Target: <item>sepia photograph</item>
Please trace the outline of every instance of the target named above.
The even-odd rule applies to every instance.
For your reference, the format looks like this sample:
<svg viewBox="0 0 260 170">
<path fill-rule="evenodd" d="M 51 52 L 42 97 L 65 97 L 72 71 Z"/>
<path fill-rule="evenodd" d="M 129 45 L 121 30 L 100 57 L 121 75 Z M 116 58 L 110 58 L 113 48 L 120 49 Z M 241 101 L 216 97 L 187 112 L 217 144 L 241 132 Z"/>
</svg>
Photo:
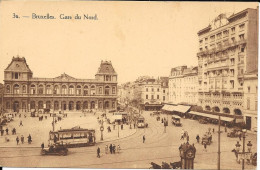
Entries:
<svg viewBox="0 0 260 170">
<path fill-rule="evenodd" d="M 113 169 L 223 169 L 235 170 L 257 169 L 258 85 L 258 56 L 259 2 L 222 2 L 118 1 L 18 1 L 0 0 L 0 166 L 16 168 L 68 168 Z"/>
</svg>

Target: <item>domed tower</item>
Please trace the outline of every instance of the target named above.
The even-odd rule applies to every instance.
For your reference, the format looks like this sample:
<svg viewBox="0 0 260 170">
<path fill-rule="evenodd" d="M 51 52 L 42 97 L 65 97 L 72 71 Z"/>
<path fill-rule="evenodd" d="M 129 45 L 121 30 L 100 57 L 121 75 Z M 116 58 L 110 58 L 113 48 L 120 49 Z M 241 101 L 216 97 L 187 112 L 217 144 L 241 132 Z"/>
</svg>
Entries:
<svg viewBox="0 0 260 170">
<path fill-rule="evenodd" d="M 107 82 L 115 82 L 116 84 L 117 80 L 117 74 L 114 69 L 112 65 L 111 61 L 101 61 L 101 63 L 97 73 L 95 76 L 96 79 Z"/>
</svg>

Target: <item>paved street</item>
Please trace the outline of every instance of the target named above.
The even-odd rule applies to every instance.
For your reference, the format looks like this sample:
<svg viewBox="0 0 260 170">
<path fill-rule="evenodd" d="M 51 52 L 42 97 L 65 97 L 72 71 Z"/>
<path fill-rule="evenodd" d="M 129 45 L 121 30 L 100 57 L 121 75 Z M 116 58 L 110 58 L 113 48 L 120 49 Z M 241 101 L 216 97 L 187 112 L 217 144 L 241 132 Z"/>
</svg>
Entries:
<svg viewBox="0 0 260 170">
<path fill-rule="evenodd" d="M 11 141 L 8 148 L 2 147 L 7 144 L 3 142 L 3 137 L 1 137 L 1 146 L 0 150 L 1 154 L 0 159 L 0 163 L 2 166 L 25 167 L 71 167 L 106 168 L 149 168 L 152 161 L 160 165 L 162 161 L 169 162 L 174 162 L 180 160 L 178 147 L 185 141 L 180 140 L 181 130 L 182 129 L 189 132 L 190 139 L 190 143 L 194 143 L 197 150 L 195 161 L 195 169 L 217 169 L 217 133 L 213 134 L 213 143 L 207 148 L 207 152 L 203 151 L 203 147 L 201 144 L 197 144 L 195 138 L 198 133 L 202 138 L 203 132 L 207 132 L 209 127 L 213 128 L 217 131 L 217 126 L 209 124 L 199 124 L 198 121 L 186 119 L 182 119 L 183 127 L 174 127 L 171 123 L 167 128 L 165 134 L 163 125 L 160 121 L 156 121 L 156 117 L 150 116 L 150 112 L 144 112 L 143 115 L 149 125 L 147 129 L 131 129 L 127 126 L 122 132 L 120 129 L 120 139 L 117 138 L 117 130 L 113 131 L 113 128 L 110 136 L 106 139 L 104 134 L 105 141 L 102 143 L 99 142 L 96 146 L 77 148 L 69 148 L 69 154 L 66 156 L 41 156 L 39 147 L 43 137 L 45 141 L 48 137 L 48 132 L 51 128 L 50 118 L 41 122 L 39 122 L 37 118 L 28 118 L 24 121 L 24 125 L 28 127 L 31 126 L 30 133 L 32 134 L 33 144 L 28 147 L 28 144 L 20 145 L 17 147 L 11 147 L 16 145 L 15 141 Z M 222 133 L 221 138 L 221 169 L 241 169 L 241 164 L 236 163 L 235 153 L 231 152 L 235 145 L 237 138 L 227 138 L 226 133 Z M 82 127 L 90 126 L 97 129 L 99 126 L 96 118 L 98 115 L 87 114 L 85 118 L 82 114 L 69 115 L 62 122 L 58 122 L 57 126 L 62 125 L 68 124 L 71 120 Z M 105 154 L 104 147 L 112 143 L 113 144 L 120 144 L 122 151 L 118 154 Z M 251 140 L 253 144 L 252 152 L 256 152 L 256 135 L 251 134 L 247 134 L 246 141 Z M 101 149 L 101 158 L 96 158 L 96 151 L 98 145 Z M 19 125 L 19 120 L 16 120 L 10 124 L 10 126 Z M 254 169 L 254 166 L 245 164 L 246 169 Z M 145 134 L 146 141 L 143 143 L 142 138 Z M 96 136 L 98 140 L 100 136 L 98 132 Z M 21 131 L 22 129 L 17 128 L 17 132 Z M 167 117 L 170 121 L 170 116 Z M 46 124 L 49 126 L 42 126 Z"/>
</svg>

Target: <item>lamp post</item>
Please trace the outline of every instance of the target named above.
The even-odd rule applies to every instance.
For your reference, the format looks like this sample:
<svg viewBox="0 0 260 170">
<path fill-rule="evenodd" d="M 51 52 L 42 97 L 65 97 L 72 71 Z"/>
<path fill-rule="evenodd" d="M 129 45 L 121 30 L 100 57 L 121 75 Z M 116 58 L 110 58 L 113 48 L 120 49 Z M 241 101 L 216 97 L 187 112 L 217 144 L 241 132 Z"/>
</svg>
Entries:
<svg viewBox="0 0 260 170">
<path fill-rule="evenodd" d="M 242 153 L 243 155 L 242 159 L 243 157 L 242 162 L 242 170 L 244 170 L 244 165 L 245 167 L 244 163 L 245 157 L 245 137 L 246 129 L 244 129 L 242 130 L 243 138 L 243 148 Z"/>
<path fill-rule="evenodd" d="M 118 139 L 119 137 L 119 119 L 118 121 Z"/>
<path fill-rule="evenodd" d="M 246 129 L 243 129 L 242 132 L 243 141 L 243 145 L 242 152 L 238 152 L 240 151 L 240 146 L 241 146 L 238 141 L 236 145 L 235 144 L 236 148 L 237 154 L 241 154 L 242 164 L 242 170 L 246 169 L 245 168 L 245 164 L 246 154 L 250 154 L 251 153 L 252 145 L 251 141 L 248 141 L 247 148 L 248 148 L 248 152 L 245 152 L 245 143 L 246 133 Z"/>
</svg>

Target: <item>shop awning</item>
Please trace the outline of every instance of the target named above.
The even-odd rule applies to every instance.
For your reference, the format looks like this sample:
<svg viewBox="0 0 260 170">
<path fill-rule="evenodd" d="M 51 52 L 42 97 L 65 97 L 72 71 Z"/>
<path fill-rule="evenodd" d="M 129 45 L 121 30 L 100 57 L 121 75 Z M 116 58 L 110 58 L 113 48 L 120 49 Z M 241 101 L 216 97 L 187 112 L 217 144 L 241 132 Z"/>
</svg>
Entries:
<svg viewBox="0 0 260 170">
<path fill-rule="evenodd" d="M 189 110 L 191 106 L 178 105 L 176 106 L 171 106 L 170 110 L 173 111 L 180 112 L 181 113 L 185 113 Z"/>
<path fill-rule="evenodd" d="M 171 105 L 164 105 L 162 109 L 163 110 L 167 111 L 171 111 L 170 107 L 171 109 Z"/>
<path fill-rule="evenodd" d="M 200 116 L 209 118 L 216 119 L 218 120 L 219 118 L 219 116 L 210 114 L 203 113 L 192 111 L 191 111 L 188 113 Z M 234 120 L 234 118 L 221 116 L 220 118 L 221 120 L 229 122 Z"/>
</svg>

